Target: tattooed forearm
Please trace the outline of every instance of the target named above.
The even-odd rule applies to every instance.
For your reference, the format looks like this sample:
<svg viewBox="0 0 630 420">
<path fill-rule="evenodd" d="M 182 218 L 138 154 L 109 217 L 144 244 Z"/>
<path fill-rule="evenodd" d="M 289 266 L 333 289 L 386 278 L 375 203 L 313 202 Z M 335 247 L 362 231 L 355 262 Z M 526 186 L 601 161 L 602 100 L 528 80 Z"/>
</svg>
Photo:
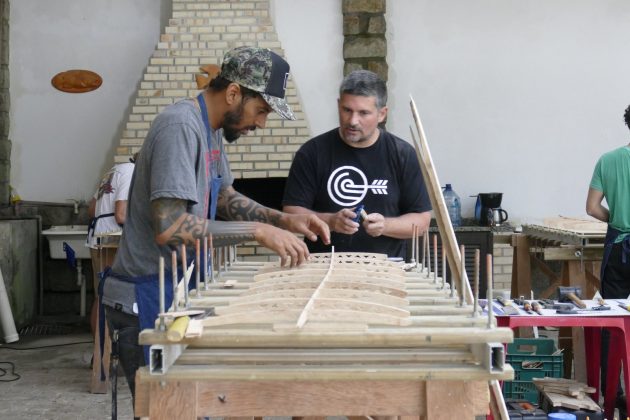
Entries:
<svg viewBox="0 0 630 420">
<path fill-rule="evenodd" d="M 222 218 L 226 220 L 245 221 L 253 221 L 267 223 L 275 226 L 279 226 L 281 213 L 275 210 L 265 207 L 234 190 L 231 186 L 220 191 L 217 209 L 217 214 Z"/>
<path fill-rule="evenodd" d="M 152 201 L 152 208 L 153 224 L 156 235 L 164 234 L 168 229 L 172 227 L 181 216 L 186 213 L 186 200 L 161 198 Z"/>
<path fill-rule="evenodd" d="M 157 199 L 152 202 L 153 222 L 157 242 L 164 245 L 177 246 L 184 244 L 190 245 L 194 244 L 196 239 L 202 239 L 212 234 L 215 245 L 219 246 L 254 240 L 255 224 L 244 222 L 225 222 L 211 221 L 186 212 L 186 201 L 177 199 Z"/>
</svg>

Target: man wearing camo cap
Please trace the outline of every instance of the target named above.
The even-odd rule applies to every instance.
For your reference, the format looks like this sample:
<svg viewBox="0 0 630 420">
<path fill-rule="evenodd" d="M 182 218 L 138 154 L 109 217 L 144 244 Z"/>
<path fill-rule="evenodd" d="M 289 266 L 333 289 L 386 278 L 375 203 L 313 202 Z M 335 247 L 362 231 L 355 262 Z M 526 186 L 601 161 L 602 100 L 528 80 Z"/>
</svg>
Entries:
<svg viewBox="0 0 630 420">
<path fill-rule="evenodd" d="M 268 49 L 241 47 L 229 51 L 224 58 L 221 71 L 195 99 L 181 101 L 169 106 L 154 119 L 137 161 L 129 197 L 127 219 L 115 261 L 101 285 L 102 297 L 110 332 L 117 331 L 121 361 L 133 396 L 135 392 L 134 380 L 136 370 L 148 360 L 148 349 L 143 349 L 137 344 L 140 329 L 153 327 L 158 311 L 158 263 L 160 255 L 171 262 L 171 252 L 187 245 L 189 262 L 192 258 L 195 242 L 212 234 L 215 246 L 253 240 L 277 253 L 283 264 L 299 265 L 310 256 L 306 245 L 291 232 L 303 234 L 311 240 L 321 239 L 327 243 L 330 239 L 329 227 L 314 215 L 291 215 L 267 208 L 236 192 L 232 186 L 233 179 L 222 144 L 222 136 L 230 143 L 249 131 L 265 127 L 268 114 L 273 110 L 285 119 L 294 119 L 293 113 L 284 99 L 289 67 L 286 61 Z M 166 287 L 166 307 L 170 306 L 173 291 Z M 214 221 L 215 215 L 227 221 Z"/>
</svg>

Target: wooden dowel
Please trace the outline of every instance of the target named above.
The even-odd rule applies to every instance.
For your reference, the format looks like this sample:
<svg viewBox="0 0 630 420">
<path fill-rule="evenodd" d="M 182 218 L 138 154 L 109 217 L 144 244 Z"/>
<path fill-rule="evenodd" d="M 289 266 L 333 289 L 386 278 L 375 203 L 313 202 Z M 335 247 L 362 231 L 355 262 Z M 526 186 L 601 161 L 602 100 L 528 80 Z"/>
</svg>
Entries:
<svg viewBox="0 0 630 420">
<path fill-rule="evenodd" d="M 445 245 L 443 241 L 442 246 L 442 289 L 444 289 L 445 288 L 447 273 L 446 265 L 447 261 Z"/>
<path fill-rule="evenodd" d="M 422 271 L 424 271 L 424 269 L 427 265 L 427 232 L 422 232 Z"/>
<path fill-rule="evenodd" d="M 465 245 L 460 245 L 460 283 L 459 292 L 460 306 L 462 307 L 466 306 L 466 304 L 464 296 L 464 292 L 466 288 L 466 277 L 465 272 L 466 274 L 465 259 Z"/>
<path fill-rule="evenodd" d="M 195 242 L 195 274 L 196 272 L 195 280 L 196 294 L 198 298 L 200 295 L 200 290 L 201 260 L 200 256 L 201 252 L 200 240 L 198 237 Z"/>
<path fill-rule="evenodd" d="M 431 247 L 429 230 L 427 229 L 425 233 L 425 234 L 427 238 L 426 244 L 427 264 L 427 278 L 429 277 L 431 269 L 431 253 L 430 251 Z"/>
<path fill-rule="evenodd" d="M 414 235 L 416 239 L 416 259 L 417 271 L 421 273 L 422 266 L 421 268 L 420 249 L 420 233 L 419 228 L 420 227 L 416 226 L 415 234 Z"/>
<path fill-rule="evenodd" d="M 480 255 L 480 250 L 475 248 L 474 259 L 474 290 L 473 313 L 473 317 L 477 317 L 479 290 L 479 277 Z"/>
<path fill-rule="evenodd" d="M 188 270 L 187 262 L 187 258 L 186 245 L 182 243 L 181 248 L 181 255 L 182 265 L 184 293 L 184 305 L 187 309 L 189 306 L 188 283 L 187 276 L 187 268 Z"/>
<path fill-rule="evenodd" d="M 411 254 L 410 263 L 412 264 L 416 262 L 415 258 L 415 254 L 416 250 L 415 251 L 416 243 L 416 235 L 415 237 L 416 229 L 416 225 L 412 223 L 412 229 Z"/>
<path fill-rule="evenodd" d="M 162 314 L 165 312 L 165 269 L 164 264 L 165 262 L 163 256 L 159 256 L 159 269 L 158 273 L 159 287 L 159 313 Z M 166 328 L 165 325 L 164 316 L 159 316 L 159 330 L 164 332 Z"/>
<path fill-rule="evenodd" d="M 434 265 L 434 271 L 433 276 L 434 280 L 433 283 L 437 285 L 438 264 L 438 260 L 437 241 L 437 233 L 433 235 L 433 245 Z"/>
<path fill-rule="evenodd" d="M 215 283 L 214 272 L 215 256 L 213 244 L 213 236 L 211 233 L 209 239 L 209 243 L 210 251 L 209 249 L 210 255 L 210 281 L 211 283 Z"/>
<path fill-rule="evenodd" d="M 493 265 L 492 254 L 487 254 L 486 258 L 487 282 L 487 298 L 488 320 L 488 328 L 494 328 L 493 298 Z"/>
<path fill-rule="evenodd" d="M 203 257 L 204 275 L 204 289 L 205 291 L 209 290 L 209 281 L 208 258 L 208 238 L 206 235 L 203 239 L 203 251 L 204 259 Z"/>
<path fill-rule="evenodd" d="M 171 253 L 172 275 L 173 298 L 173 302 L 172 306 L 175 311 L 179 309 L 179 302 L 177 294 L 178 277 L 177 262 L 177 254 L 174 249 Z"/>
</svg>

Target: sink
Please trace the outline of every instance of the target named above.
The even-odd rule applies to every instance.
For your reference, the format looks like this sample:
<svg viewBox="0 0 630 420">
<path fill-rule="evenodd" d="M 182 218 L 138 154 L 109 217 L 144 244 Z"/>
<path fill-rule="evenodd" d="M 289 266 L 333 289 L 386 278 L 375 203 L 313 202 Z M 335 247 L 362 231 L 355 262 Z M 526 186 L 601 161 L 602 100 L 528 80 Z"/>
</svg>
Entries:
<svg viewBox="0 0 630 420">
<path fill-rule="evenodd" d="M 42 235 L 46 236 L 49 242 L 50 256 L 54 259 L 66 259 L 66 254 L 63 248 L 63 242 L 67 243 L 75 252 L 75 258 L 80 259 L 90 259 L 90 249 L 85 246 L 88 229 L 88 225 L 61 225 L 57 226 L 53 226 L 49 229 L 42 231 Z"/>
</svg>

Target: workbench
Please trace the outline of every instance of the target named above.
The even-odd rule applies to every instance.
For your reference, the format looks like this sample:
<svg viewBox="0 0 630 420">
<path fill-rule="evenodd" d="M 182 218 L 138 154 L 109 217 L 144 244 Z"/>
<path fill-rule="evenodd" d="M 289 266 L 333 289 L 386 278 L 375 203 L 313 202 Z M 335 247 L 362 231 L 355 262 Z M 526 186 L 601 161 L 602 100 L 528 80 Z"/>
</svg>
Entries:
<svg viewBox="0 0 630 420">
<path fill-rule="evenodd" d="M 158 372 L 150 367 L 141 368 L 137 373 L 135 415 L 159 419 L 191 419 L 204 416 L 308 416 L 358 415 L 419 416 L 428 420 L 443 419 L 468 419 L 487 414 L 490 401 L 489 381 L 513 379 L 513 369 L 504 363 L 503 343 L 512 341 L 512 330 L 488 325 L 488 319 L 472 314 L 473 305 L 459 306 L 457 296 L 450 296 L 447 284 L 444 289 L 432 274 L 415 271 L 405 273 L 402 278 L 406 287 L 410 318 L 401 320 L 401 325 L 368 324 L 358 329 L 346 318 L 305 324 L 303 329 L 277 321 L 273 326 L 249 322 L 222 326 L 221 317 L 232 317 L 231 308 L 241 306 L 251 290 L 260 287 L 254 280 L 253 272 L 263 269 L 262 263 L 246 263 L 236 262 L 206 291 L 190 293 L 191 305 L 213 306 L 222 315 L 205 319 L 204 336 L 184 339 L 181 343 L 168 343 L 165 332 L 145 329 L 140 336 L 140 343 L 152 345 L 152 360 L 155 349 L 160 348 L 159 358 L 171 359 L 170 352 L 180 347 L 181 352 L 171 366 Z M 276 314 L 282 318 L 293 309 L 281 309 Z M 231 289 L 223 287 L 230 279 L 237 282 Z M 378 284 L 385 286 L 380 278 Z"/>
<path fill-rule="evenodd" d="M 595 290 L 600 288 L 600 270 L 607 224 L 599 221 L 562 217 L 544 219 L 540 224 L 527 224 L 522 226 L 522 234 L 516 234 L 512 236 L 512 247 L 514 248 L 512 278 L 512 297 L 524 296 L 528 298 L 532 287 L 532 265 L 549 279 L 549 285 L 535 297 L 542 298 L 554 297 L 558 286 L 577 286 L 582 288 L 583 298 L 589 299 L 593 297 Z M 544 261 L 559 261 L 562 265 L 561 271 L 559 275 L 547 265 Z"/>
<path fill-rule="evenodd" d="M 543 309 L 543 315 L 522 313 L 518 315 L 508 316 L 497 313 L 497 325 L 511 328 L 526 327 L 584 327 L 584 346 L 586 365 L 586 383 L 597 390 L 592 394 L 595 401 L 599 401 L 600 380 L 601 329 L 605 328 L 609 330 L 611 335 L 608 359 L 606 393 L 604 403 L 605 417 L 612 418 L 615 406 L 615 401 L 619 377 L 619 370 L 622 363 L 625 385 L 625 389 L 630 389 L 630 312 L 618 306 L 617 302 L 611 299 L 606 301 L 611 306 L 611 311 L 597 311 L 572 315 L 559 315 L 550 309 Z M 595 301 L 585 301 L 588 307 L 599 306 Z"/>
</svg>

